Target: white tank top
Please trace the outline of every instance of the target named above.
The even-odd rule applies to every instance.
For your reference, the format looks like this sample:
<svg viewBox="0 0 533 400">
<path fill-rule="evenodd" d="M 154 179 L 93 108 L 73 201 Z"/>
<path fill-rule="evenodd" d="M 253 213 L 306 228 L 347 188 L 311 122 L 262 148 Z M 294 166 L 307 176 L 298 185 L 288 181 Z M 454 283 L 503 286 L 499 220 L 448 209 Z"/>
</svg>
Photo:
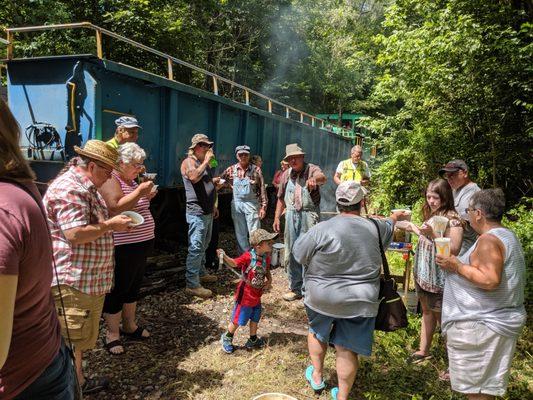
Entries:
<svg viewBox="0 0 533 400">
<path fill-rule="evenodd" d="M 505 249 L 504 262 L 500 285 L 494 290 L 486 290 L 477 287 L 463 277 L 453 273 L 448 274 L 445 282 L 442 315 L 442 327 L 444 334 L 452 322 L 459 321 L 479 321 L 483 323 L 490 329 L 501 335 L 512 337 L 518 336 L 526 320 L 526 313 L 524 305 L 525 263 L 524 254 L 519 240 L 511 230 L 504 228 L 495 228 L 486 233 L 496 236 L 503 244 Z M 477 246 L 477 242 L 459 259 L 462 263 L 470 264 L 470 256 Z"/>
</svg>

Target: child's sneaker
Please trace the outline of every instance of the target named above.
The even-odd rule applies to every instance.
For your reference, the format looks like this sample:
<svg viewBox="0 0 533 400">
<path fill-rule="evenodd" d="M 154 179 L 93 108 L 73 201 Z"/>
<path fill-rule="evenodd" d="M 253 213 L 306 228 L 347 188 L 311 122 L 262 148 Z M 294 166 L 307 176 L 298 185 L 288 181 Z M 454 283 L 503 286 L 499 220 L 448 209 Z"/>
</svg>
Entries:
<svg viewBox="0 0 533 400">
<path fill-rule="evenodd" d="M 223 351 L 229 354 L 230 354 L 234 351 L 234 347 L 232 343 L 232 338 L 227 337 L 225 333 L 224 332 L 221 336 L 221 342 Z"/>
<path fill-rule="evenodd" d="M 250 350 L 256 348 L 260 348 L 264 346 L 265 344 L 265 343 L 264 339 L 258 337 L 255 341 L 250 338 L 247 341 L 245 345 L 246 348 Z"/>
</svg>

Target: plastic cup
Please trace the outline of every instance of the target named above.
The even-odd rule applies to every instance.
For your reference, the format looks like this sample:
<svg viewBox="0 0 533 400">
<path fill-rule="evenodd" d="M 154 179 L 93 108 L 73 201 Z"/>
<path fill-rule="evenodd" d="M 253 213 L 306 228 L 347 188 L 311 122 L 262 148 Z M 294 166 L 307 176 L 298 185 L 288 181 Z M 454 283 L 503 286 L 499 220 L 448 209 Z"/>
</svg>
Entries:
<svg viewBox="0 0 533 400">
<path fill-rule="evenodd" d="M 216 168 L 218 165 L 218 161 L 214 158 L 212 158 L 209 162 L 210 167 L 212 168 Z"/>
<path fill-rule="evenodd" d="M 408 209 L 395 209 L 391 210 L 392 213 L 399 212 L 403 212 L 405 213 L 407 217 L 406 220 L 410 221 L 411 219 L 411 217 L 412 211 Z"/>
<path fill-rule="evenodd" d="M 447 217 L 441 216 L 435 216 L 433 217 L 432 218 L 432 226 L 434 231 L 442 237 L 445 231 L 449 221 Z"/>
<path fill-rule="evenodd" d="M 437 255 L 450 256 L 451 252 L 451 238 L 447 238 L 443 237 L 445 238 L 435 238 L 434 241 L 436 249 L 436 253 Z"/>
</svg>

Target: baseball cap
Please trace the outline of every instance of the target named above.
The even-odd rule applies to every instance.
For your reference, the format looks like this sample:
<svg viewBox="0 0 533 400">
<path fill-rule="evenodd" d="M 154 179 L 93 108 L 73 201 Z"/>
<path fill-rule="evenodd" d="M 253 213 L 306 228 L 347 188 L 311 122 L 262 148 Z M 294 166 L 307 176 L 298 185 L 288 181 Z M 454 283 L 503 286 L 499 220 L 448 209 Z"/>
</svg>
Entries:
<svg viewBox="0 0 533 400">
<path fill-rule="evenodd" d="M 135 117 L 127 116 L 122 116 L 114 121 L 118 128 L 119 127 L 121 126 L 125 128 L 132 128 L 136 127 L 138 128 L 142 128 L 138 123 L 137 119 Z"/>
<path fill-rule="evenodd" d="M 341 205 L 347 206 L 356 204 L 360 202 L 364 197 L 367 193 L 367 191 L 359 182 L 353 181 L 344 181 L 337 187 L 335 195 L 337 203 Z"/>
<path fill-rule="evenodd" d="M 441 177 L 444 173 L 449 172 L 455 172 L 459 170 L 468 171 L 468 169 L 467 165 L 464 161 L 460 159 L 456 159 L 449 162 L 442 168 L 439 170 L 439 174 Z"/>
<path fill-rule="evenodd" d="M 244 153 L 250 153 L 250 147 L 246 145 L 240 145 L 235 148 L 235 154 Z"/>
<path fill-rule="evenodd" d="M 275 239 L 278 235 L 278 233 L 270 233 L 267 231 L 263 229 L 256 229 L 250 233 L 250 239 L 249 237 L 250 244 L 251 246 L 255 246 L 259 244 L 264 241 L 271 240 Z"/>
</svg>

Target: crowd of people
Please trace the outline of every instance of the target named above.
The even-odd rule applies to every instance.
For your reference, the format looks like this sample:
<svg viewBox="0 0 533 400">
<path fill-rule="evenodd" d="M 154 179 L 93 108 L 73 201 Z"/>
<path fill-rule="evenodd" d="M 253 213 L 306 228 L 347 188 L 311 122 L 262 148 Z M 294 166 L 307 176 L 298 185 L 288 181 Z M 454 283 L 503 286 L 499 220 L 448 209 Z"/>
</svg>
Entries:
<svg viewBox="0 0 533 400">
<path fill-rule="evenodd" d="M 411 211 L 395 210 L 387 217 L 364 217 L 372 174 L 359 146 L 354 146 L 348 159 L 340 161 L 331 179 L 338 185 L 335 194 L 338 214 L 320 223 L 320 193 L 328 178 L 319 166 L 306 161 L 306 151 L 296 143 L 286 145 L 286 154 L 274 176 L 275 198 L 268 200 L 260 156 L 252 156 L 249 145 L 235 147 L 236 162 L 215 177 L 213 143 L 205 134 L 195 134 L 180 168 L 184 183 L 188 229 L 188 251 L 186 261 L 186 294 L 202 299 L 213 297 L 213 292 L 204 286 L 215 283 L 219 277 L 206 269 L 206 254 L 211 242 L 214 221 L 218 218 L 217 191 L 224 187 L 232 190 L 231 214 L 234 223 L 238 257 L 232 258 L 222 249 L 216 249 L 216 256 L 241 276 L 235 292 L 235 304 L 227 329 L 221 336 L 221 347 L 226 354 L 234 352 L 233 339 L 239 327 L 249 325 L 248 349 L 262 348 L 267 342 L 258 336 L 262 294 L 273 284 L 270 270 L 272 246 L 284 226 L 284 260 L 289 286 L 282 298 L 288 302 L 303 299 L 309 326 L 308 345 L 310 364 L 303 374 L 311 389 L 318 393 L 326 388 L 324 361 L 329 345 L 335 348 L 338 385 L 331 390 L 331 399 L 347 400 L 357 374 L 359 356 L 371 356 L 379 296 L 381 264 L 380 242 L 386 249 L 398 228 L 418 235 L 414 271 L 416 290 L 423 311 L 419 349 L 408 357 L 408 363 L 421 363 L 431 357 L 431 342 L 438 325 L 445 336 L 452 389 L 474 399 L 488 399 L 505 394 L 516 342 L 526 318 L 524 303 L 525 263 L 522 249 L 514 233 L 500 225 L 506 202 L 500 189 L 482 190 L 470 180 L 468 167 L 463 160 L 452 160 L 439 171 L 441 177 L 430 182 L 425 191 L 423 223 L 419 226 L 410 221 Z M 72 399 L 107 388 L 109 382 L 104 377 L 84 378 L 82 354 L 96 346 L 102 314 L 106 325 L 104 345 L 111 357 L 128 351 L 122 339 L 147 340 L 152 333 L 137 323 L 136 306 L 148 256 L 154 244 L 154 221 L 149 207 L 158 190 L 152 181 L 139 179 L 144 171 L 145 152 L 137 143 L 140 127 L 136 119 L 127 115 L 116 120 L 116 133 L 110 141 L 89 140 L 50 184 L 42 199 L 33 182 L 34 176 L 19 148 L 20 128 L 4 101 L 0 107 L 0 324 L 0 399 Z M 260 227 L 268 208 L 275 205 L 272 233 Z M 437 253 L 435 243 L 441 238 L 449 238 L 449 253 Z"/>
</svg>

